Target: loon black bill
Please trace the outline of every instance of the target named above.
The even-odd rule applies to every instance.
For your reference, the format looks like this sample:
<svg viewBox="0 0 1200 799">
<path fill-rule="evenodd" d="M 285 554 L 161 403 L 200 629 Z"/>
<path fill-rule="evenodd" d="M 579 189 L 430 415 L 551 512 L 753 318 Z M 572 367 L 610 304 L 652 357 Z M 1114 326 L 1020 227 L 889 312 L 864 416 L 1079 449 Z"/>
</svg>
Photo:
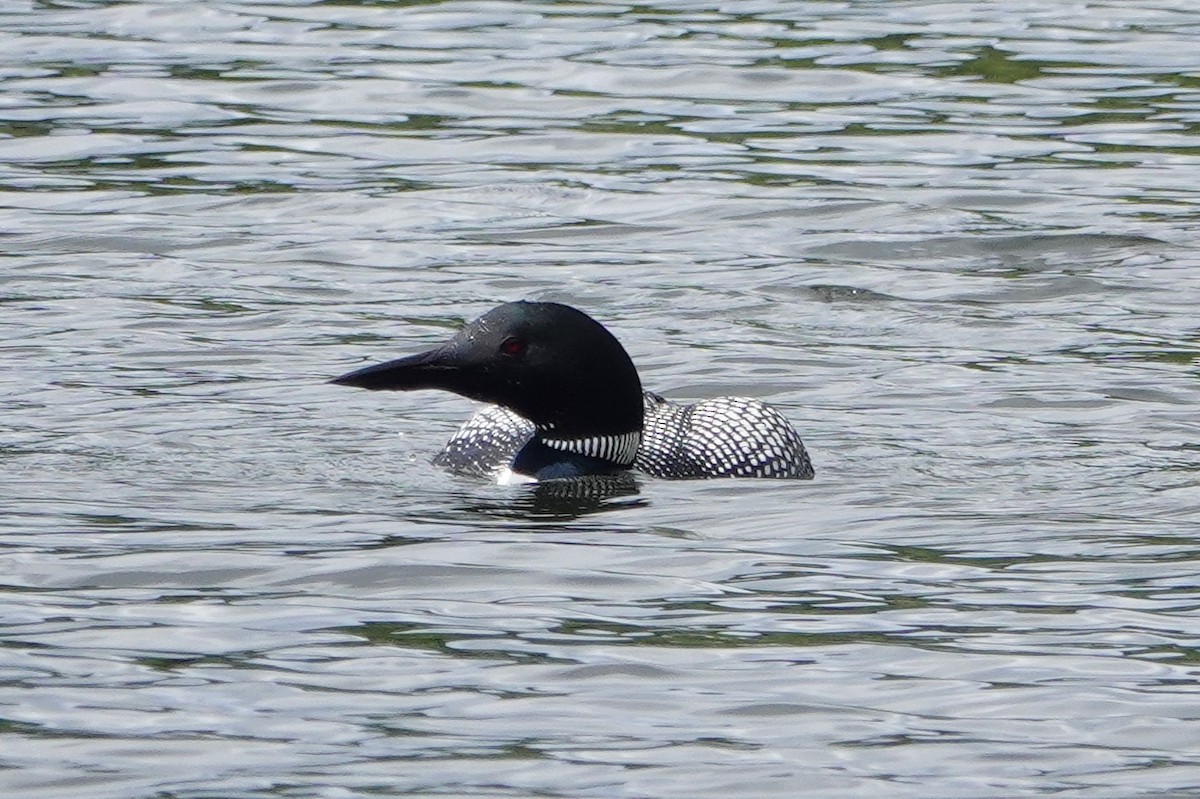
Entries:
<svg viewBox="0 0 1200 799">
<path fill-rule="evenodd" d="M 446 354 L 443 347 L 426 352 L 366 367 L 344 374 L 329 381 L 333 384 L 376 390 L 390 390 L 445 389 L 450 375 L 457 369 L 457 365 Z"/>
</svg>

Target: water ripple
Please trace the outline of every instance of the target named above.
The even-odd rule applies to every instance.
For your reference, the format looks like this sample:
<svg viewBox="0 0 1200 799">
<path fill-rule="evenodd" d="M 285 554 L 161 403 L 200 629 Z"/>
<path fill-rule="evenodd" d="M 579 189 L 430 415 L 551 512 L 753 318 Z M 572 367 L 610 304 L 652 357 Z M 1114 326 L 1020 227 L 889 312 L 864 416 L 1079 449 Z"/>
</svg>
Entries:
<svg viewBox="0 0 1200 799">
<path fill-rule="evenodd" d="M 1188 796 L 1200 789 L 1197 735 L 1197 376 L 1195 35 L 1200 15 L 1184 0 L 1069 5 L 912 2 L 657 4 L 470 2 L 40 3 L 0 20 L 0 227 L 7 267 L 0 275 L 0 343 L 13 366 L 0 375 L 3 581 L 0 787 L 21 797 L 557 796 L 1074 797 Z M 573 302 L 603 320 L 628 346 L 648 387 L 682 399 L 736 393 L 770 400 L 800 427 L 819 470 L 813 484 L 637 481 L 617 496 L 575 496 L 477 484 L 432 471 L 427 461 L 472 407 L 456 396 L 350 393 L 323 383 L 353 365 L 422 349 L 497 302 L 521 297 Z"/>
</svg>

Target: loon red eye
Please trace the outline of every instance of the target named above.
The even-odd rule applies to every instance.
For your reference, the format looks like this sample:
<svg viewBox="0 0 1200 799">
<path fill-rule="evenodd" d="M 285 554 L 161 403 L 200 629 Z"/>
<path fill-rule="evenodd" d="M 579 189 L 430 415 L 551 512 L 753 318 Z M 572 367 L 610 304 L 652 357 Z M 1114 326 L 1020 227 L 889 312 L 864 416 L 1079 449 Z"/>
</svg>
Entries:
<svg viewBox="0 0 1200 799">
<path fill-rule="evenodd" d="M 506 355 L 513 356 L 520 354 L 525 348 L 525 342 L 519 338 L 513 337 L 508 337 L 499 345 L 500 352 Z"/>
</svg>

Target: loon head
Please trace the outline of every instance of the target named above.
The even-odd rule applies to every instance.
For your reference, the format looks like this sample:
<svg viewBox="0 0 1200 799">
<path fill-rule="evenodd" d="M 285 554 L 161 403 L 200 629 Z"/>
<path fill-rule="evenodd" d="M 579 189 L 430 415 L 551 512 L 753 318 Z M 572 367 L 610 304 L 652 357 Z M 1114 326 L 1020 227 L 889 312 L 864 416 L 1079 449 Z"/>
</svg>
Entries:
<svg viewBox="0 0 1200 799">
<path fill-rule="evenodd" d="M 498 306 L 472 322 L 447 342 L 429 351 L 354 371 L 334 379 L 331 383 L 377 390 L 441 389 L 511 409 L 535 424 L 538 438 L 550 447 L 590 456 L 598 455 L 621 466 L 631 463 L 643 422 L 643 396 L 638 372 L 624 348 L 606 328 L 581 311 L 563 304 L 521 301 Z"/>
</svg>

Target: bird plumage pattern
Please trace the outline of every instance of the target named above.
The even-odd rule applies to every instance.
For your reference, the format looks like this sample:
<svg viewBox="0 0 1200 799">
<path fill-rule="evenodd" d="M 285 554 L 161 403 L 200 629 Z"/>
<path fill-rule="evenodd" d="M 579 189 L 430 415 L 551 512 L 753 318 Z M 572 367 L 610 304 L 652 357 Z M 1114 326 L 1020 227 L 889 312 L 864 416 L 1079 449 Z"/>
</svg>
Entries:
<svg viewBox="0 0 1200 799">
<path fill-rule="evenodd" d="M 642 433 L 632 468 L 651 476 L 672 479 L 732 477 L 792 478 L 807 479 L 813 476 L 813 466 L 798 434 L 777 410 L 753 398 L 719 397 L 687 405 L 675 404 L 652 392 L 643 392 L 645 413 Z M 458 430 L 434 460 L 435 464 L 460 474 L 491 478 L 510 464 L 516 453 L 535 435 L 535 425 L 512 410 L 490 404 L 482 408 Z"/>
</svg>

